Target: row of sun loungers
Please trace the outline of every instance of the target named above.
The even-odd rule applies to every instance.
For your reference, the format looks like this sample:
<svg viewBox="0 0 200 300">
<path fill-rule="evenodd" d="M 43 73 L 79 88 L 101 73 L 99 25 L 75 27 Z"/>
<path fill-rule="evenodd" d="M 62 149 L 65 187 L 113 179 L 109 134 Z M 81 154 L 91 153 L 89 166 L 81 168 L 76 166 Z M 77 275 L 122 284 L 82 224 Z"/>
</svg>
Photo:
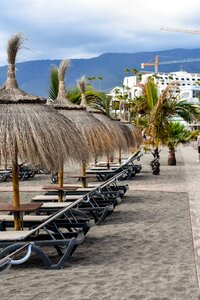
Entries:
<svg viewBox="0 0 200 300">
<path fill-rule="evenodd" d="M 109 170 L 107 164 L 108 163 L 102 163 L 102 162 L 91 168 L 86 170 L 86 175 L 91 174 L 95 174 L 98 181 L 104 181 L 119 173 L 124 170 L 127 170 L 127 172 L 124 172 L 120 179 L 128 180 L 132 179 L 135 175 L 135 174 L 140 172 L 141 170 L 141 165 L 135 164 L 135 160 L 139 160 L 142 154 L 142 153 L 139 149 L 138 151 L 132 154 L 124 163 L 115 165 L 116 164 L 109 164 Z"/>
<path fill-rule="evenodd" d="M 12 214 L 6 215 L 0 215 L 0 270 L 3 270 L 12 265 L 20 264 L 29 258 L 32 252 L 39 256 L 44 266 L 51 269 L 59 269 L 63 268 L 66 262 L 74 252 L 78 245 L 83 242 L 87 233 L 92 226 L 101 224 L 108 215 L 112 213 L 116 205 L 120 203 L 122 198 L 128 189 L 128 184 L 121 184 L 120 178 L 129 178 L 129 174 L 133 169 L 133 161 L 139 157 L 141 153 L 139 152 L 131 159 L 127 160 L 127 166 L 124 162 L 122 169 L 114 174 L 104 182 L 90 188 L 78 188 L 71 191 L 67 190 L 63 192 L 63 202 L 58 202 L 58 195 L 59 191 L 48 191 L 33 198 L 31 202 L 39 202 L 42 204 L 35 214 L 28 214 L 23 216 L 23 230 L 17 231 L 12 230 L 14 219 Z M 18 256 L 20 251 L 23 258 L 18 260 L 14 259 L 17 250 Z M 52 249 L 55 249 L 55 252 L 52 260 Z M 54 256 L 57 252 L 57 257 Z"/>
</svg>

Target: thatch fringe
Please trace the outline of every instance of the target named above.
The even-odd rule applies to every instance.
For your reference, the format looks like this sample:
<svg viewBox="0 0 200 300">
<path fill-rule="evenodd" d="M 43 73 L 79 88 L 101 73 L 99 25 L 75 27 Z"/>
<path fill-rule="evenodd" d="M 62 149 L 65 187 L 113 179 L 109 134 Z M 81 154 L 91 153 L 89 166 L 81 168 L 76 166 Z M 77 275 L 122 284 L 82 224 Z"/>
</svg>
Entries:
<svg viewBox="0 0 200 300">
<path fill-rule="evenodd" d="M 134 132 L 132 131 L 130 127 L 129 127 L 125 124 L 119 121 L 115 121 L 119 126 L 122 130 L 124 137 L 126 140 L 127 146 L 128 148 L 132 148 L 136 146 L 136 140 Z"/>
<path fill-rule="evenodd" d="M 73 109 L 69 110 L 63 109 L 65 110 L 59 109 L 60 114 L 61 113 L 75 124 L 78 128 L 81 133 L 82 137 L 84 137 L 87 142 L 89 146 L 90 152 L 92 156 L 101 156 L 105 154 L 113 154 L 113 153 L 116 149 L 115 141 L 109 133 L 106 126 L 92 115 L 86 111 L 82 110 L 78 110 L 78 111 Z"/>
<path fill-rule="evenodd" d="M 82 137 L 87 141 L 91 155 L 95 157 L 100 156 L 104 154 L 112 154 L 115 150 L 116 146 L 112 138 L 109 134 L 107 128 L 98 120 L 92 115 L 86 111 L 86 107 L 72 104 L 66 97 L 63 93 L 62 97 L 58 97 L 54 102 L 50 102 L 49 104 L 54 107 L 62 114 L 67 118 L 72 121 L 74 125 L 78 128 L 81 133 Z M 84 85 L 85 83 L 83 77 L 80 81 L 80 85 L 82 93 L 82 97 L 85 97 L 84 93 L 85 89 Z M 64 74 L 67 69 L 62 67 L 62 77 L 60 77 L 64 84 Z M 60 66 L 66 66 L 66 63 L 63 61 Z"/>
<path fill-rule="evenodd" d="M 130 122 L 125 120 L 121 120 L 121 124 L 122 123 L 129 127 L 131 131 L 133 136 L 134 136 L 135 140 L 137 146 L 141 145 L 143 142 L 142 133 L 141 129 L 140 129 L 136 126 Z"/>
<path fill-rule="evenodd" d="M 16 88 L 18 87 L 16 79 L 15 70 L 16 54 L 17 56 L 18 51 L 22 48 L 24 40 L 22 34 L 18 33 L 14 35 L 13 35 L 11 39 L 8 42 L 7 46 L 8 62 L 8 71 L 6 85 L 7 88 Z"/>
<path fill-rule="evenodd" d="M 3 105 L 2 103 L 0 111 L 0 160 L 2 164 L 11 162 L 17 146 L 17 148 L 19 159 L 23 162 L 30 163 L 34 165 L 41 163 L 49 169 L 56 169 L 65 162 L 79 162 L 83 159 L 87 161 L 88 153 L 84 142 L 80 134 L 72 125 L 72 123 L 63 116 L 59 114 L 52 108 L 45 105 L 37 104 L 19 104 Z"/>
<path fill-rule="evenodd" d="M 23 35 L 20 33 L 16 33 L 10 38 L 8 42 L 7 47 L 8 63 L 14 65 L 16 61 L 16 56 L 20 49 L 22 49 L 23 45 L 24 39 Z"/>
<path fill-rule="evenodd" d="M 77 85 L 80 91 L 81 95 L 81 103 L 80 105 L 84 107 L 87 106 L 87 103 L 85 95 L 86 87 L 86 80 L 85 76 L 82 76 L 81 78 L 77 80 Z"/>
<path fill-rule="evenodd" d="M 115 149 L 120 148 L 123 150 L 127 151 L 129 149 L 128 148 L 125 137 L 123 136 L 123 132 L 121 128 L 116 124 L 110 120 L 107 116 L 103 114 L 103 112 L 97 109 L 92 108 L 88 105 L 85 96 L 86 85 L 85 78 L 83 75 L 77 82 L 78 87 L 80 90 L 82 98 L 81 102 L 81 106 L 86 108 L 89 113 L 90 113 L 103 124 L 106 128 L 106 130 L 109 135 L 112 142 L 115 146 Z"/>
<path fill-rule="evenodd" d="M 0 88 L 0 104 L 5 103 L 3 104 L 22 103 L 29 103 L 27 104 L 34 103 L 46 103 L 47 100 L 45 98 L 37 96 L 33 96 L 29 94 L 25 93 L 25 92 L 18 88 L 14 88 L 6 87 L 10 84 L 7 85 L 7 84 Z"/>
<path fill-rule="evenodd" d="M 6 104 L 13 103 L 46 103 L 46 99 L 45 99 L 41 97 L 36 97 L 28 94 L 18 88 L 18 85 L 16 79 L 15 68 L 16 56 L 20 49 L 22 48 L 24 39 L 22 35 L 23 34 L 18 33 L 14 35 L 13 35 L 8 42 L 7 48 L 8 60 L 8 66 L 7 79 L 5 85 L 3 85 L 0 89 L 0 103 L 8 103 Z"/>
<path fill-rule="evenodd" d="M 17 150 L 18 157 L 22 162 L 26 162 L 35 165 L 40 163 L 44 165 L 49 169 L 57 169 L 66 161 L 73 161 L 87 160 L 88 156 L 87 146 L 85 142 L 78 131 L 71 122 L 58 113 L 55 109 L 44 104 L 46 99 L 38 97 L 34 97 L 20 90 L 14 82 L 15 78 L 15 64 L 16 56 L 23 43 L 23 38 L 21 34 L 16 34 L 9 40 L 7 49 L 8 53 L 8 60 L 9 66 L 12 66 L 12 74 L 8 73 L 8 79 L 5 86 L 0 89 L 0 163 L 6 165 L 12 161 L 15 156 Z"/>
<path fill-rule="evenodd" d="M 136 143 L 137 145 L 141 145 L 143 142 L 142 133 L 141 129 L 140 129 L 136 126 L 130 123 L 131 124 L 126 124 L 132 131 L 135 136 Z"/>
<path fill-rule="evenodd" d="M 66 60 L 62 60 L 59 66 L 58 72 L 59 84 L 58 97 L 57 95 L 58 100 L 59 98 L 61 99 L 66 98 L 66 94 L 65 85 L 64 81 L 65 75 L 66 72 L 69 67 L 70 60 L 64 59 Z"/>
</svg>

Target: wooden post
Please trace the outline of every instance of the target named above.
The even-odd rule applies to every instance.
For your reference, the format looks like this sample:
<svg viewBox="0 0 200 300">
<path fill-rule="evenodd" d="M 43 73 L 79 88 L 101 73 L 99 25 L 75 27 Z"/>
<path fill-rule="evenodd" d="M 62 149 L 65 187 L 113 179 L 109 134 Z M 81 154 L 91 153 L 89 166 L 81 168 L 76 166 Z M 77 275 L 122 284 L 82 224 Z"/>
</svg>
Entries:
<svg viewBox="0 0 200 300">
<path fill-rule="evenodd" d="M 109 171 L 110 167 L 110 158 L 108 153 L 107 158 L 107 168 Z"/>
<path fill-rule="evenodd" d="M 119 164 L 121 164 L 122 158 L 122 150 L 120 146 L 119 149 L 119 157 L 118 161 L 119 159 Z"/>
<path fill-rule="evenodd" d="M 85 175 L 86 177 L 86 162 L 82 161 L 82 177 L 83 175 L 82 180 L 82 186 L 83 188 L 87 187 L 86 179 Z"/>
<path fill-rule="evenodd" d="M 95 166 L 97 166 L 97 156 L 95 156 Z"/>
<path fill-rule="evenodd" d="M 19 186 L 18 168 L 17 150 L 14 156 L 14 158 L 12 162 L 12 177 L 13 195 L 13 206 L 14 208 L 18 208 L 20 207 L 20 203 Z M 20 214 L 21 213 L 17 212 L 15 213 L 14 214 L 14 228 L 15 230 L 19 230 L 21 229 L 21 225 Z"/>
<path fill-rule="evenodd" d="M 64 176 L 63 165 L 59 168 L 58 173 L 58 187 L 61 188 L 58 192 L 58 202 L 62 202 L 63 200 L 63 189 L 62 191 L 63 185 L 63 178 Z"/>
</svg>

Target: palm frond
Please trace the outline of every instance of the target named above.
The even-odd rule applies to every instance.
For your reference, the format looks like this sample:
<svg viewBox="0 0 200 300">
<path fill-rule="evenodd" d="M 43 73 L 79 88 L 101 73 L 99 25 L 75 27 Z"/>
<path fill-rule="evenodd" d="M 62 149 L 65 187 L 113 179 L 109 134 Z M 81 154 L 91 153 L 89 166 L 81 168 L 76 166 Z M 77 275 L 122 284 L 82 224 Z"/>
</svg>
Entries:
<svg viewBox="0 0 200 300">
<path fill-rule="evenodd" d="M 58 94 L 59 86 L 59 82 L 58 69 L 55 65 L 50 72 L 50 84 L 48 93 L 49 97 L 51 100 L 55 100 L 57 98 Z"/>
<path fill-rule="evenodd" d="M 67 99 L 69 99 L 72 103 L 80 105 L 81 99 L 81 94 L 79 88 L 78 90 L 78 86 L 77 88 L 76 86 L 68 90 L 67 91 L 66 95 Z"/>
</svg>

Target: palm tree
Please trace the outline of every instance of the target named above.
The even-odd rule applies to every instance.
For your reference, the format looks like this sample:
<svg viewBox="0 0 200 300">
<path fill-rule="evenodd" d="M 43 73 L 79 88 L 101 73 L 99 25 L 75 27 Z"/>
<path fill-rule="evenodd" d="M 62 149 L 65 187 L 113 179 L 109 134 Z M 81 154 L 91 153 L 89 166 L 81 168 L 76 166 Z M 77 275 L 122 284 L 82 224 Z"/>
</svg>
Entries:
<svg viewBox="0 0 200 300">
<path fill-rule="evenodd" d="M 148 124 L 150 123 L 149 118 L 150 115 L 157 102 L 158 98 L 158 94 L 157 87 L 154 83 L 152 77 L 149 77 L 147 83 L 143 85 L 140 85 L 143 90 L 142 95 L 143 96 L 138 96 L 133 99 L 134 100 L 130 102 L 131 110 L 131 114 L 134 124 L 143 126 L 146 131 L 148 128 Z"/>
<path fill-rule="evenodd" d="M 86 90 L 85 94 L 87 103 L 92 107 L 96 108 L 100 110 L 105 113 L 108 117 L 110 117 L 110 113 L 111 101 L 112 98 L 111 97 L 106 95 L 106 94 L 102 92 L 98 92 L 93 89 L 90 86 L 90 88 Z"/>
<path fill-rule="evenodd" d="M 187 102 L 183 100 L 178 99 L 176 91 L 177 89 L 177 82 L 172 82 L 168 85 L 166 89 L 162 91 L 160 95 L 158 95 L 158 90 L 153 78 L 149 77 L 146 84 L 142 85 L 143 91 L 143 95 L 137 99 L 134 104 L 134 108 L 136 112 L 142 116 L 146 120 L 147 126 L 147 133 L 151 136 L 156 147 L 158 147 L 159 142 L 164 142 L 168 128 L 169 122 L 173 120 L 178 117 L 180 117 L 187 122 L 191 122 L 198 114 L 197 106 Z"/>
<path fill-rule="evenodd" d="M 91 86 L 92 85 L 86 85 L 86 89 L 85 93 L 86 101 L 90 106 L 97 108 L 104 112 L 106 115 L 110 116 L 110 112 L 111 98 L 104 93 L 95 91 Z M 55 65 L 55 67 L 53 67 L 50 73 L 49 98 L 53 101 L 57 98 L 59 85 L 58 69 Z M 77 104 L 79 105 L 81 101 L 81 95 L 80 91 L 77 86 L 67 90 L 66 94 L 66 98 L 72 102 L 72 103 Z M 88 80 L 93 80 L 96 78 L 94 77 L 87 77 Z M 102 77 L 99 76 L 99 80 L 102 80 Z"/>
<path fill-rule="evenodd" d="M 48 95 L 49 93 L 49 97 L 51 100 L 55 100 L 57 98 L 59 85 L 58 70 L 59 69 L 55 66 L 51 69 L 50 74 L 50 83 L 49 90 Z"/>
<path fill-rule="evenodd" d="M 80 91 L 76 85 L 75 87 L 73 87 L 68 90 L 67 91 L 66 95 L 67 99 L 71 101 L 71 102 L 75 104 L 80 105 L 81 99 L 81 95 Z"/>
<path fill-rule="evenodd" d="M 124 72 L 128 75 L 130 73 L 130 69 L 129 68 L 125 68 Z"/>
<path fill-rule="evenodd" d="M 188 142 L 191 138 L 191 135 L 189 131 L 185 129 L 184 125 L 179 122 L 169 122 L 168 127 L 167 135 L 165 139 L 165 144 L 168 148 L 169 149 L 168 162 L 169 165 L 176 165 L 176 160 L 175 151 L 177 146 L 181 143 L 183 144 Z"/>
</svg>

